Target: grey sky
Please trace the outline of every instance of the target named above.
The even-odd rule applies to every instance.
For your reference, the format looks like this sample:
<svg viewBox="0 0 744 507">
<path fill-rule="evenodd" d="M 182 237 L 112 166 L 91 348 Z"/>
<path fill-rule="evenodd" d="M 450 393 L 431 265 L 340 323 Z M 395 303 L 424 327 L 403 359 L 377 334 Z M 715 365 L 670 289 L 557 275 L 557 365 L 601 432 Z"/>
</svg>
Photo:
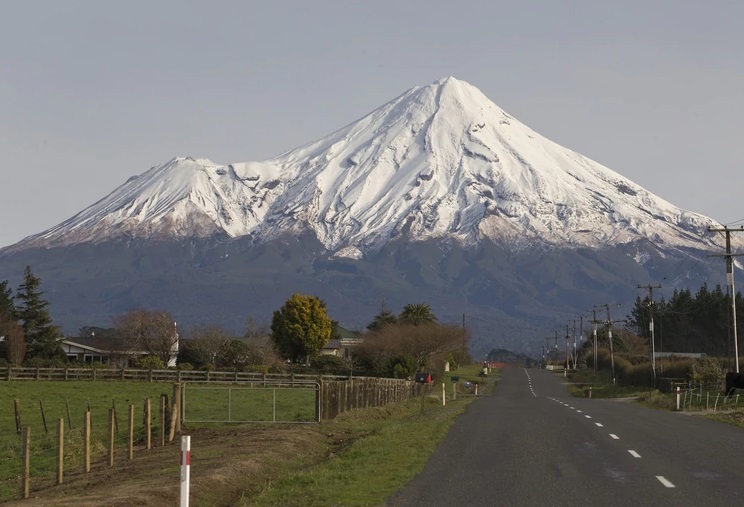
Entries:
<svg viewBox="0 0 744 507">
<path fill-rule="evenodd" d="M 177 155 L 200 156 L 222 163 L 265 159 L 327 134 L 355 120 L 415 85 L 426 85 L 447 74 L 472 83 L 505 110 L 546 137 L 602 163 L 676 205 L 730 223 L 744 218 L 744 205 L 740 202 L 744 151 L 744 30 L 744 1 L 494 1 L 280 1 L 209 2 L 9 0 L 0 6 L 0 247 L 60 223 L 110 192 L 128 178 Z"/>
</svg>

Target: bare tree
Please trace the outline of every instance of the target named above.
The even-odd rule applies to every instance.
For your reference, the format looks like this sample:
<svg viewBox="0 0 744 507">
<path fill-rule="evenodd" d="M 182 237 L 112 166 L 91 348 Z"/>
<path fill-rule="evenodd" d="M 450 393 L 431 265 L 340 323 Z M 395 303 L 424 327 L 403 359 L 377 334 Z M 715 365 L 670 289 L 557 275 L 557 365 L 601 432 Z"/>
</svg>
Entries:
<svg viewBox="0 0 744 507">
<path fill-rule="evenodd" d="M 115 319 L 115 326 L 121 338 L 129 350 L 138 351 L 158 357 L 167 365 L 175 352 L 175 346 L 178 340 L 178 336 L 173 318 L 169 312 L 138 309 L 129 312 Z"/>
<path fill-rule="evenodd" d="M 22 326 L 9 319 L 0 323 L 0 335 L 4 335 L 4 345 L 6 358 L 9 364 L 14 365 L 19 365 L 23 363 L 26 352 L 26 346 Z"/>
<path fill-rule="evenodd" d="M 225 348 L 232 339 L 223 329 L 215 325 L 210 325 L 194 329 L 191 333 L 191 339 L 184 343 L 188 350 L 188 355 L 197 367 L 215 366 L 217 358 L 221 350 Z"/>
<path fill-rule="evenodd" d="M 367 334 L 358 354 L 379 372 L 383 372 L 392 359 L 400 357 L 410 357 L 418 370 L 438 371 L 443 368 L 447 355 L 461 350 L 467 339 L 467 331 L 457 326 L 430 323 L 418 325 L 392 325 L 386 326 L 379 331 Z"/>
</svg>

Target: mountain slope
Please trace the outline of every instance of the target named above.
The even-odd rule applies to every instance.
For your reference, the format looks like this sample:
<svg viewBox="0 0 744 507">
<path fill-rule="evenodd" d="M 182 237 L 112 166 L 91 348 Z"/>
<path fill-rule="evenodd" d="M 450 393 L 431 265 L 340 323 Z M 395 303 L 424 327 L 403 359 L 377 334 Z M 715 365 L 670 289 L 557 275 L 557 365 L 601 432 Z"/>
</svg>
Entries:
<svg viewBox="0 0 744 507">
<path fill-rule="evenodd" d="M 436 239 L 472 246 L 487 239 L 517 251 L 536 244 L 572 248 L 614 245 L 649 239 L 660 248 L 696 248 L 712 243 L 706 229 L 715 222 L 701 215 L 681 210 L 602 165 L 545 139 L 503 111 L 474 87 L 451 76 L 424 87 L 414 88 L 355 122 L 322 139 L 264 162 L 219 165 L 204 159 L 176 158 L 131 179 L 105 198 L 61 224 L 10 248 L 46 247 L 105 241 L 123 237 L 156 240 L 222 235 L 229 237 L 250 236 L 260 243 L 289 234 L 311 230 L 325 248 L 339 257 L 359 258 L 379 250 L 392 239 L 404 237 L 414 241 Z M 639 261 L 647 254 L 638 251 Z"/>
</svg>

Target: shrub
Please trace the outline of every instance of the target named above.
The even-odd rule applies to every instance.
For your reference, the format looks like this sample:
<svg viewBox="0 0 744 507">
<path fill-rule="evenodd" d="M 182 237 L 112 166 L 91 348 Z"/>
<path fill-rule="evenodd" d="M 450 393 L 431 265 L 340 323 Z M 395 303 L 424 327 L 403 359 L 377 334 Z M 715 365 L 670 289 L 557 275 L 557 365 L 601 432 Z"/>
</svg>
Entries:
<svg viewBox="0 0 744 507">
<path fill-rule="evenodd" d="M 166 368 L 163 362 L 159 357 L 150 355 L 151 356 L 145 356 L 137 360 L 136 365 L 137 368 L 155 370 L 161 370 Z"/>
<path fill-rule="evenodd" d="M 645 392 L 639 394 L 638 399 L 641 402 L 657 407 L 663 408 L 669 410 L 673 410 L 676 406 L 675 400 L 671 397 L 665 396 L 657 390 Z"/>
<path fill-rule="evenodd" d="M 330 355 L 319 355 L 310 359 L 310 368 L 320 373 L 340 375 L 349 374 L 350 370 L 350 366 L 348 362 L 338 356 Z"/>
<path fill-rule="evenodd" d="M 643 363 L 629 366 L 624 372 L 622 384 L 628 386 L 636 386 L 649 387 L 653 385 L 653 371 L 650 363 Z"/>
</svg>

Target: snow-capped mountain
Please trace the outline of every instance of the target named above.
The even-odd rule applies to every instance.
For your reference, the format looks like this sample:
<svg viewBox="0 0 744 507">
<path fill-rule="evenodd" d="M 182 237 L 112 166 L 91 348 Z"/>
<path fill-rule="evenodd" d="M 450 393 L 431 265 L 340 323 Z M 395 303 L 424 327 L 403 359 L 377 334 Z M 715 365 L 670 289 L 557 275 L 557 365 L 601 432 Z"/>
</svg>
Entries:
<svg viewBox="0 0 744 507">
<path fill-rule="evenodd" d="M 58 226 L 22 241 L 16 248 L 61 246 L 112 239 L 123 236 L 154 239 L 210 236 L 216 234 L 238 237 L 250 235 L 260 243 L 286 233 L 311 230 L 326 249 L 340 257 L 358 258 L 375 251 L 394 238 L 455 240 L 466 247 L 486 238 L 517 250 L 536 243 L 570 247 L 616 245 L 647 238 L 661 247 L 701 247 L 713 239 L 706 229 L 716 222 L 701 215 L 679 209 L 604 166 L 548 140 L 510 116 L 469 83 L 449 77 L 427 86 L 413 88 L 353 123 L 321 139 L 267 161 L 220 165 L 205 159 L 177 158 L 130 179 L 103 199 Z"/>
</svg>

